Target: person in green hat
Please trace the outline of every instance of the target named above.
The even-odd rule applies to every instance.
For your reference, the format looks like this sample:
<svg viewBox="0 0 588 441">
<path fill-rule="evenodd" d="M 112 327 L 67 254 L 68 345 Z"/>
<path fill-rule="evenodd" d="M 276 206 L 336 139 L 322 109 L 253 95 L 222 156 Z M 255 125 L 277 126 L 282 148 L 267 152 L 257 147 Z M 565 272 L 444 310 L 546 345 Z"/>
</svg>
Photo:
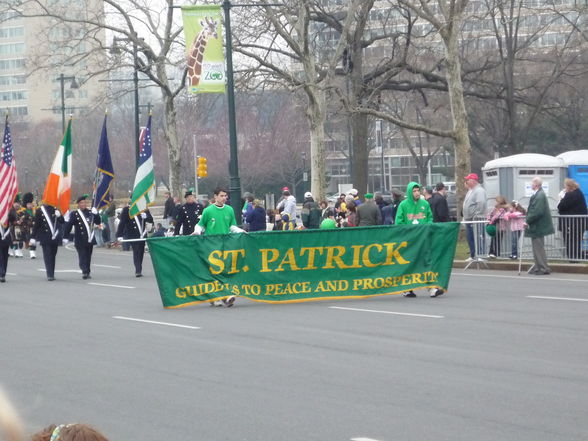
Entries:
<svg viewBox="0 0 588 441">
<path fill-rule="evenodd" d="M 372 193 L 366 193 L 364 197 L 366 202 L 357 207 L 356 212 L 356 218 L 357 226 L 361 227 L 366 226 L 382 225 L 382 217 L 380 209 L 374 201 Z"/>
</svg>

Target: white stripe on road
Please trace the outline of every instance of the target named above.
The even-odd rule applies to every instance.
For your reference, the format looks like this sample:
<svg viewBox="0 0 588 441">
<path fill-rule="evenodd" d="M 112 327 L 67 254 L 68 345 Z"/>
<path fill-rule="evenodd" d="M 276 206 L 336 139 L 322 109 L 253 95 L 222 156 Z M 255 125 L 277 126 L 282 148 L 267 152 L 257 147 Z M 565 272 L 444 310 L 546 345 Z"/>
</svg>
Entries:
<svg viewBox="0 0 588 441">
<path fill-rule="evenodd" d="M 18 276 L 17 275 L 16 273 L 7 272 L 6 275 L 14 276 Z"/>
<path fill-rule="evenodd" d="M 371 438 L 369 438 L 361 437 L 359 438 L 352 438 L 351 441 L 379 441 Z"/>
<path fill-rule="evenodd" d="M 373 310 L 353 308 L 330 306 L 329 308 L 333 309 L 348 310 L 352 311 L 369 312 L 387 314 L 420 317 L 431 318 L 444 318 L 444 316 L 434 315 L 419 314 L 407 313 L 387 311 L 377 310 Z"/>
<path fill-rule="evenodd" d="M 117 285 L 109 284 L 105 284 L 92 282 L 88 282 L 89 285 L 99 286 L 108 287 L 118 288 L 129 289 L 134 289 L 137 287 L 131 286 Z"/>
<path fill-rule="evenodd" d="M 70 269 L 68 270 L 55 270 L 56 273 L 77 273 L 81 274 L 81 270 L 78 270 Z M 46 269 L 44 268 L 38 268 L 37 271 L 46 272 Z"/>
<path fill-rule="evenodd" d="M 520 276 L 494 275 L 478 274 L 468 274 L 462 273 L 452 272 L 452 275 L 462 276 L 479 277 L 505 278 L 514 279 L 523 279 L 547 281 L 554 281 L 577 282 L 581 282 L 588 283 L 588 279 L 572 279 L 558 278 L 546 276 L 542 277 L 534 276 L 536 277 Z"/>
<path fill-rule="evenodd" d="M 98 264 L 92 264 L 92 266 L 97 267 L 109 268 L 116 269 L 120 269 L 123 267 L 119 266 L 110 265 Z"/>
<path fill-rule="evenodd" d="M 588 299 L 573 298 L 557 297 L 537 296 L 526 296 L 526 298 L 539 299 L 556 300 L 573 301 L 588 302 Z"/>
<path fill-rule="evenodd" d="M 168 326 L 184 328 L 191 329 L 202 329 L 199 327 L 192 326 L 170 323 L 162 322 L 146 320 L 127 317 L 119 316 L 114 316 L 111 318 L 116 319 L 139 322 L 151 324 L 155 324 Z"/>
</svg>

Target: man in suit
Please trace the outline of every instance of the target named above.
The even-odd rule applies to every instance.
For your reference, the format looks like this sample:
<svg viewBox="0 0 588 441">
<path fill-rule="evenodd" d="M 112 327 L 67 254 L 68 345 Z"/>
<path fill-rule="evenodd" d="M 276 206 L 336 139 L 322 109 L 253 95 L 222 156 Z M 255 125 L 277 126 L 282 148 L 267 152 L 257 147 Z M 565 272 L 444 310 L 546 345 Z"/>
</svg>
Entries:
<svg viewBox="0 0 588 441">
<path fill-rule="evenodd" d="M 65 225 L 63 244 L 67 244 L 72 227 L 75 231 L 74 236 L 74 242 L 76 250 L 78 254 L 80 268 L 82 271 L 82 279 L 91 279 L 90 273 L 91 259 L 93 247 L 96 243 L 94 235 L 94 224 L 101 225 L 101 219 L 95 206 L 91 210 L 87 208 L 87 199 L 88 195 L 84 195 L 77 198 L 78 209 L 70 213 Z"/>
<path fill-rule="evenodd" d="M 526 225 L 525 236 L 531 238 L 532 249 L 534 260 L 534 264 L 529 271 L 530 274 L 539 275 L 545 275 L 550 274 L 551 270 L 548 264 L 544 246 L 544 237 L 554 233 L 554 229 L 549 206 L 547 198 L 542 188 L 542 179 L 536 176 L 532 181 L 532 186 L 533 194 L 530 199 L 526 217 Z"/>
<path fill-rule="evenodd" d="M 176 218 L 176 223 L 174 231 L 174 235 L 185 235 L 183 236 L 191 235 L 194 231 L 195 226 L 197 225 L 200 219 L 203 209 L 202 205 L 196 201 L 195 197 L 191 191 L 187 191 L 185 194 L 186 203 L 179 207 Z"/>
<path fill-rule="evenodd" d="M 135 268 L 135 277 L 142 277 L 142 265 L 145 249 L 145 240 L 148 230 L 147 224 L 153 224 L 153 218 L 148 209 L 144 212 L 130 218 L 130 206 L 125 206 L 120 215 L 120 220 L 117 231 L 117 237 L 119 242 L 125 239 L 143 239 L 130 242 L 133 253 L 133 260 Z"/>
<path fill-rule="evenodd" d="M 54 281 L 55 261 L 59 245 L 61 245 L 63 238 L 63 228 L 64 220 L 59 210 L 48 204 L 44 204 L 36 210 L 30 242 L 31 245 L 35 245 L 37 241 L 41 244 L 43 251 L 43 257 L 48 281 Z"/>
</svg>

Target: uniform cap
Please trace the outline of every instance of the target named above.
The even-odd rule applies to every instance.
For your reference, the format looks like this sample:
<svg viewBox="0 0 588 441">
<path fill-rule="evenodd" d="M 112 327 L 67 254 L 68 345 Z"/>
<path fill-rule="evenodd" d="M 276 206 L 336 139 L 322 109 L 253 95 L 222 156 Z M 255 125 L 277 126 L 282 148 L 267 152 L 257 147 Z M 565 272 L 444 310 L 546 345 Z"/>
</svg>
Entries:
<svg viewBox="0 0 588 441">
<path fill-rule="evenodd" d="M 191 191 L 187 191 L 184 196 L 184 198 L 188 198 L 186 197 L 193 195 L 193 192 Z"/>
</svg>

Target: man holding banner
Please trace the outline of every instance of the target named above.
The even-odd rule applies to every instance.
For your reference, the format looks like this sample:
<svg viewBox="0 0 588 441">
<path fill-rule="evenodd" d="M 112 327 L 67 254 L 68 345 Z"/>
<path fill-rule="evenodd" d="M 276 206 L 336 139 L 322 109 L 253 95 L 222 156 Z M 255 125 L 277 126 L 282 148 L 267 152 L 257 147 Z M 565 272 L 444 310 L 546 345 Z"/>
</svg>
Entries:
<svg viewBox="0 0 588 441">
<path fill-rule="evenodd" d="M 205 208 L 198 224 L 194 230 L 194 235 L 199 235 L 203 233 L 207 235 L 216 234 L 242 233 L 246 232 L 237 226 L 234 211 L 231 206 L 226 204 L 228 193 L 224 188 L 217 188 L 214 192 L 214 203 Z M 235 301 L 235 296 L 230 296 L 222 301 L 227 307 L 231 307 Z M 219 301 L 210 303 L 218 306 L 222 305 Z"/>
<path fill-rule="evenodd" d="M 407 186 L 406 199 L 399 204 L 395 221 L 395 225 L 422 224 L 427 224 L 432 223 L 432 212 L 429 204 L 425 199 L 421 198 L 421 188 L 419 184 L 415 182 L 410 182 Z M 430 297 L 436 297 L 444 294 L 444 290 L 439 288 L 430 288 Z M 402 294 L 406 297 L 417 297 L 412 289 Z"/>
</svg>

